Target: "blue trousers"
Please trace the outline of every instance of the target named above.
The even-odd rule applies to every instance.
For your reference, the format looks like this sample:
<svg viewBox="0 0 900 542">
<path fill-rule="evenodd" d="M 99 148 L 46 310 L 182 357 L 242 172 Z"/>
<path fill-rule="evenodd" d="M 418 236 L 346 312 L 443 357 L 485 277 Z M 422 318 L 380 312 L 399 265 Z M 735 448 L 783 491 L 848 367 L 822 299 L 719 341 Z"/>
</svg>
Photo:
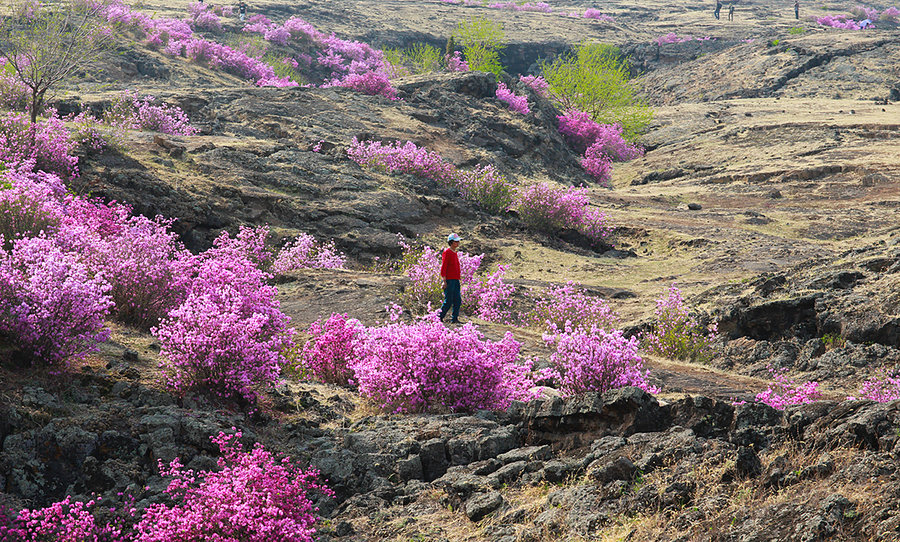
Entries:
<svg viewBox="0 0 900 542">
<path fill-rule="evenodd" d="M 452 307 L 452 312 L 451 321 L 454 322 L 458 321 L 459 314 L 462 302 L 461 293 L 461 287 L 460 280 L 456 279 L 448 279 L 446 282 L 446 288 L 444 291 L 444 301 L 440 311 L 440 318 L 442 321 L 448 310 Z"/>
</svg>

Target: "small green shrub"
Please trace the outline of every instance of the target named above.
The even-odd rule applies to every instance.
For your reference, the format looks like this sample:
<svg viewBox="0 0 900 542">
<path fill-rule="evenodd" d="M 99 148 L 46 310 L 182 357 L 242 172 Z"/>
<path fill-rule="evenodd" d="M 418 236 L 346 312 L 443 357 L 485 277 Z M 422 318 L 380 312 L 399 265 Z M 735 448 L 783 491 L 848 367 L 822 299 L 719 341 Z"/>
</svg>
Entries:
<svg viewBox="0 0 900 542">
<path fill-rule="evenodd" d="M 469 65 L 470 70 L 488 72 L 498 76 L 504 70 L 500 59 L 500 52 L 506 45 L 506 39 L 502 24 L 482 17 L 474 17 L 459 23 L 452 37 L 453 42 L 462 46 L 465 58 Z"/>
<path fill-rule="evenodd" d="M 780 41 L 780 39 L 774 39 L 770 41 L 768 45 L 771 47 L 774 47 L 779 45 Z"/>
<path fill-rule="evenodd" d="M 427 44 L 417 43 L 406 49 L 388 49 L 384 51 L 384 59 L 393 66 L 395 71 L 398 75 L 415 74 L 420 74 L 440 71 L 443 66 L 442 52 L 437 48 Z"/>
<path fill-rule="evenodd" d="M 617 47 L 606 44 L 584 42 L 572 52 L 558 57 L 551 63 L 545 62 L 542 67 L 543 75 L 549 86 L 551 97 L 564 110 L 580 110 L 588 113 L 593 120 L 601 124 L 611 124 L 618 123 L 622 126 L 624 138 L 629 141 L 635 141 L 653 119 L 653 111 L 648 105 L 636 96 L 636 89 L 630 78 L 630 62 Z"/>
<path fill-rule="evenodd" d="M 822 344 L 826 347 L 827 350 L 830 350 L 846 346 L 846 340 L 838 334 L 831 333 L 827 333 L 821 337 Z"/>
<path fill-rule="evenodd" d="M 797 35 L 802 34 L 805 32 L 805 28 L 799 27 L 793 27 L 789 30 L 789 34 L 793 35 Z"/>
</svg>

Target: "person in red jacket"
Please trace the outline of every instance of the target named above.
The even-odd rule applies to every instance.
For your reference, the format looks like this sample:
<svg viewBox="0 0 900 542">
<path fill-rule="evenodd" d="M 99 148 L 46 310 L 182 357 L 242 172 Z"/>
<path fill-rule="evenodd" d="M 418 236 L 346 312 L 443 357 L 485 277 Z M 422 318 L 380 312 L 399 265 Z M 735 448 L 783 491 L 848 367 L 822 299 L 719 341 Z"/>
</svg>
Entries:
<svg viewBox="0 0 900 542">
<path fill-rule="evenodd" d="M 461 278 L 461 270 L 459 260 L 457 253 L 461 239 L 457 234 L 453 233 L 448 236 L 448 243 L 449 247 L 442 252 L 442 263 L 440 273 L 442 280 L 442 288 L 444 292 L 444 302 L 440 310 L 439 318 L 443 321 L 444 316 L 452 306 L 451 323 L 460 323 L 458 318 L 462 302 L 460 278 Z"/>
</svg>

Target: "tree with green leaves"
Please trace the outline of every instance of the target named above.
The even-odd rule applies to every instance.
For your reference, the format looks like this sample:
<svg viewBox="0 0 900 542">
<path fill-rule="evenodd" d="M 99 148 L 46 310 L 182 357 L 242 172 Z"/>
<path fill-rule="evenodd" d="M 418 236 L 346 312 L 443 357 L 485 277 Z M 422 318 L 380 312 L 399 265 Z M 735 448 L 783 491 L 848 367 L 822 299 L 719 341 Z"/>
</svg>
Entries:
<svg viewBox="0 0 900 542">
<path fill-rule="evenodd" d="M 594 121 L 603 124 L 619 123 L 623 128 L 623 136 L 630 141 L 634 141 L 642 133 L 653 118 L 653 110 L 636 95 L 636 89 L 630 77 L 630 62 L 617 47 L 606 44 L 584 42 L 571 52 L 560 56 L 551 62 L 545 62 L 542 67 L 543 75 L 548 84 L 552 99 L 564 110 L 580 110 L 588 113 Z"/>
<path fill-rule="evenodd" d="M 91 2 L 84 0 L 67 0 L 41 5 L 29 0 L 13 0 L 8 6 L 8 11 L 0 25 L 0 54 L 27 90 L 27 106 L 33 124 L 59 85 L 79 71 L 88 68 L 108 45 L 111 39 L 111 29 L 99 15 L 103 7 L 102 2 Z"/>
<path fill-rule="evenodd" d="M 506 39 L 502 23 L 493 21 L 483 17 L 472 17 L 459 23 L 451 39 L 462 47 L 465 58 L 471 70 L 489 72 L 498 76 L 504 70 L 500 60 L 500 53 L 506 45 Z"/>
</svg>

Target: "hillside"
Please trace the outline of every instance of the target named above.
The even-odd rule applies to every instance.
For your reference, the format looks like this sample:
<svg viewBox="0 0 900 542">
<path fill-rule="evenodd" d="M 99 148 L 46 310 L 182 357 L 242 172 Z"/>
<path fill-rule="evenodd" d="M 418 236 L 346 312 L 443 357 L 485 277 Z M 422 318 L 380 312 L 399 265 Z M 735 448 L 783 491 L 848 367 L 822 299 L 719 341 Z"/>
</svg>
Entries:
<svg viewBox="0 0 900 542">
<path fill-rule="evenodd" d="M 182 108 L 199 133 L 187 137 L 130 129 L 115 149 L 80 154 L 80 176 L 67 182 L 73 193 L 128 204 L 145 217 L 171 217 L 177 238 L 194 254 L 209 248 L 222 231 L 267 225 L 277 243 L 304 232 L 334 243 L 349 259 L 344 269 L 302 269 L 277 277 L 278 302 L 302 337 L 310 323 L 342 312 L 370 327 L 389 319 L 388 305 L 407 298 L 412 281 L 384 264 L 403 254 L 397 236 L 442 248 L 449 231 L 462 235 L 464 252 L 485 254 L 484 267 L 506 266 L 517 310 L 527 310 L 533 291 L 572 280 L 607 301 L 627 337 L 649 330 L 657 300 L 674 282 L 704 323 L 716 321 L 719 332 L 710 361 L 693 363 L 642 352 L 656 395 L 631 387 L 564 398 L 555 390 L 505 409 L 389 415 L 351 389 L 289 374 L 254 405 L 169 390 L 161 367 L 160 340 L 147 332 L 110 320 L 111 338 L 67 373 L 29 364 L 0 342 L 0 508 L 43 507 L 69 496 L 101 495 L 116 504 L 133 494 L 139 509 L 167 500 L 156 464 L 178 458 L 190 469 L 213 469 L 217 450 L 207 437 L 238 427 L 245 438 L 321 470 L 336 498 L 317 498 L 322 541 L 850 540 L 900 540 L 897 470 L 898 402 L 848 401 L 868 379 L 894 374 L 900 359 L 900 64 L 900 27 L 888 21 L 866 31 L 820 27 L 808 17 L 848 12 L 856 2 L 802 5 L 799 22 L 788 2 L 737 2 L 734 21 L 713 18 L 711 5 L 688 2 L 550 2 L 551 14 L 436 1 L 255 1 L 249 11 L 277 22 L 299 16 L 323 33 L 385 49 L 426 42 L 442 49 L 459 20 L 476 15 L 503 22 L 509 43 L 503 54 L 504 81 L 530 101 L 531 113 L 520 116 L 494 97 L 497 85 L 490 75 L 471 71 L 394 77 L 397 101 L 334 86 L 258 87 L 246 79 L 146 46 L 135 34 L 124 31 L 96 69 L 80 74 L 53 103 L 62 114 L 103 110 L 126 88 Z M 594 184 L 559 131 L 555 105 L 515 80 L 585 39 L 614 44 L 629 56 L 642 95 L 656 115 L 640 140 L 645 155 L 614 166 L 609 188 Z M 614 233 L 594 246 L 577 232 L 536 232 L 515 212 L 489 213 L 435 180 L 361 167 L 346 154 L 352 140 L 411 141 L 465 171 L 490 164 L 517 188 L 544 181 L 560 187 L 586 185 L 592 206 L 606 214 Z M 818 381 L 822 400 L 777 411 L 754 400 L 771 384 L 770 367 L 799 382 Z M 545 364 L 552 351 L 538 328 L 463 316 L 491 341 L 512 333 L 526 356 Z M 132 7 L 158 17 L 185 17 L 190 1 L 143 0 Z M 238 39 L 243 24 L 231 16 L 216 39 Z M 610 22 L 566 15 L 595 8 L 614 18 Z M 710 39 L 657 43 L 667 33 Z"/>
</svg>

